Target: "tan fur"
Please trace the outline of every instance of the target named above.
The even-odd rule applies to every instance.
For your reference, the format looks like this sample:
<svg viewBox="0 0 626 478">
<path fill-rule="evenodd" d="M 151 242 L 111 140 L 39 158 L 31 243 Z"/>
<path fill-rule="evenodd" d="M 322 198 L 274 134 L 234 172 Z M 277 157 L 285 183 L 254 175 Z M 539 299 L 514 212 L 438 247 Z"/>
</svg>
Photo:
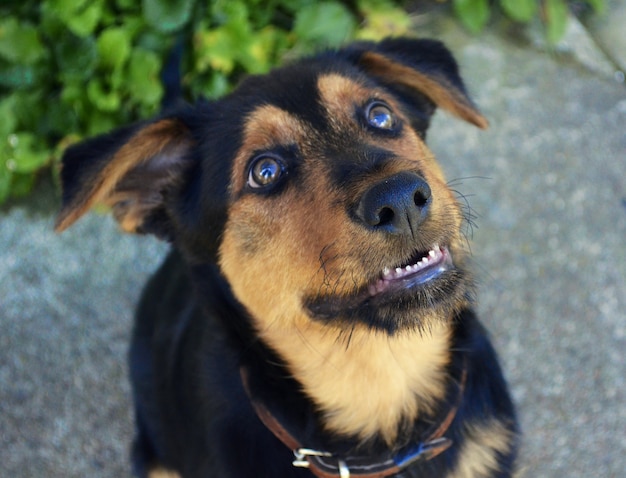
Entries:
<svg viewBox="0 0 626 478">
<path fill-rule="evenodd" d="M 263 266 L 255 267 L 257 260 L 246 265 L 237 249 L 228 248 L 231 237 L 228 228 L 221 253 L 222 267 L 236 295 L 249 310 L 254 311 L 254 320 L 260 337 L 288 363 L 294 376 L 325 415 L 327 428 L 336 432 L 357 435 L 365 439 L 379 431 L 390 442 L 394 440 L 400 420 L 416 418 L 418 414 L 427 412 L 444 393 L 444 368 L 449 359 L 449 334 L 446 326 L 431 317 L 433 327 L 422 336 L 418 332 L 406 333 L 393 337 L 358 326 L 353 330 L 345 331 L 330 325 L 311 321 L 303 310 L 297 285 L 305 285 L 311 278 L 310 272 L 286 269 L 283 275 L 267 275 Z"/>
<path fill-rule="evenodd" d="M 465 120 L 483 129 L 488 128 L 488 122 L 464 96 L 454 87 L 441 79 L 430 77 L 409 67 L 396 62 L 378 53 L 365 52 L 359 62 L 372 74 L 415 89 L 421 92 L 431 99 L 435 104 L 460 118 Z"/>
<path fill-rule="evenodd" d="M 164 469 L 164 468 L 159 467 L 150 471 L 148 474 L 148 478 L 180 478 L 180 475 L 178 473 Z"/>
<path fill-rule="evenodd" d="M 436 200 L 431 205 L 431 217 L 438 223 L 431 227 L 439 231 L 445 230 L 451 235 L 447 239 L 456 261 L 460 262 L 465 250 L 459 235 L 462 219 L 454 194 L 447 185 L 445 176 L 441 167 L 430 150 L 420 137 L 411 128 L 404 128 L 401 141 L 377 139 L 377 144 L 388 149 L 396 154 L 395 169 L 385 169 L 384 174 L 389 175 L 404 168 L 415 168 L 415 163 L 431 189 Z M 318 88 L 329 116 L 336 121 L 343 132 L 354 128 L 353 110 L 355 105 L 362 105 L 373 99 L 382 99 L 391 107 L 395 115 L 407 124 L 409 119 L 403 116 L 401 106 L 391 97 L 381 90 L 374 90 L 355 83 L 354 80 L 343 77 L 337 74 L 322 75 L 318 80 Z M 428 230 L 422 230 L 422 236 L 431 236 Z M 435 233 L 431 242 L 439 242 Z"/>
<path fill-rule="evenodd" d="M 456 469 L 451 473 L 451 478 L 473 478 L 490 477 L 498 470 L 497 453 L 508 453 L 513 443 L 514 435 L 505 425 L 494 418 L 486 423 L 474 424 L 466 427 L 465 438 Z"/>
<path fill-rule="evenodd" d="M 256 151 L 267 149 L 281 145 L 285 145 L 305 143 L 306 139 L 305 132 L 305 125 L 287 112 L 273 105 L 267 105 L 258 108 L 250 114 L 246 120 L 247 125 L 242 146 L 234 162 L 233 180 L 231 187 L 235 191 L 241 189 L 245 183 L 247 178 L 243 173 L 243 169 L 251 155 Z"/>
<path fill-rule="evenodd" d="M 317 81 L 317 88 L 322 99 L 322 103 L 328 113 L 328 118 L 334 123 L 335 129 L 358 131 L 359 127 L 354 123 L 354 111 L 355 107 L 363 107 L 368 101 L 377 97 L 388 97 L 382 90 L 369 88 L 357 83 L 352 79 L 334 73 L 332 74 L 320 75 Z"/>
<path fill-rule="evenodd" d="M 338 433 L 354 434 L 364 439 L 380 432 L 390 443 L 395 438 L 400 422 L 428 412 L 444 393 L 445 367 L 449 359 L 449 330 L 440 317 L 423 317 L 432 328 L 423 334 L 406 332 L 393 337 L 358 326 L 350 330 L 310 320 L 303 306 L 303 298 L 314 294 L 345 295 L 368 283 L 392 260 L 397 260 L 383 238 L 375 237 L 348 217 L 345 208 L 345 195 L 359 192 L 334 190 L 322 170 L 325 166 L 314 158 L 321 153 L 309 145 L 316 132 L 296 118 L 274 106 L 262 106 L 247 117 L 242 147 L 233 169 L 232 192 L 235 198 L 246 182 L 245 169 L 251 156 L 256 152 L 279 145 L 297 144 L 306 160 L 299 171 L 300 185 L 282 192 L 278 197 L 260 197 L 245 193 L 231 206 L 220 249 L 220 266 L 236 296 L 253 315 L 254 323 L 261 338 L 283 358 L 308 395 L 325 415 L 327 428 Z M 433 189 L 434 220 L 423 228 L 422 235 L 434 243 L 443 229 L 452 236 L 447 239 L 456 244 L 460 219 L 456 202 L 446 187 L 443 175 L 425 145 L 411 129 L 406 127 L 402 139 L 383 145 L 398 154 L 398 167 L 419 168 Z M 323 102 L 339 134 L 361 134 L 351 115 L 355 105 L 376 97 L 401 110 L 383 91 L 373 90 L 336 75 L 327 75 L 318 82 Z"/>
<path fill-rule="evenodd" d="M 437 400 L 442 398 L 444 393 L 443 369 L 448 362 L 449 335 L 446 327 L 440 324 L 422 335 L 417 332 L 413 332 L 391 337 L 384 333 L 375 333 L 360 326 L 350 333 L 349 344 L 346 336 L 328 326 L 309 322 L 302 326 L 279 330 L 267 329 L 261 332 L 264 338 L 287 360 L 294 375 L 303 385 L 305 392 L 313 398 L 325 415 L 326 427 L 334 432 L 357 435 L 366 440 L 378 432 L 391 443 L 395 439 L 399 423 L 404 419 L 412 420 L 422 413 L 429 412 Z"/>
<path fill-rule="evenodd" d="M 124 194 L 116 194 L 115 196 L 107 200 L 107 204 L 113 205 L 113 214 L 119 225 L 122 230 L 129 233 L 136 232 L 142 224 L 149 211 L 153 209 L 158 204 L 154 202 L 143 200 L 135 195 L 129 195 L 127 200 Z M 129 201 L 129 206 L 123 205 L 125 201 Z"/>
<path fill-rule="evenodd" d="M 188 146 L 189 141 L 187 137 L 186 130 L 177 120 L 163 120 L 147 126 L 141 130 L 126 143 L 122 146 L 100 174 L 78 194 L 72 203 L 65 205 L 57 219 L 55 230 L 60 233 L 72 224 L 97 203 L 109 203 L 109 196 L 126 175 L 134 168 L 151 159 L 156 157 L 165 152 L 173 157 L 177 157 L 180 149 Z M 141 211 L 129 211 L 129 217 L 121 222 L 122 228 L 128 232 L 132 232 L 139 222 L 138 218 Z"/>
</svg>

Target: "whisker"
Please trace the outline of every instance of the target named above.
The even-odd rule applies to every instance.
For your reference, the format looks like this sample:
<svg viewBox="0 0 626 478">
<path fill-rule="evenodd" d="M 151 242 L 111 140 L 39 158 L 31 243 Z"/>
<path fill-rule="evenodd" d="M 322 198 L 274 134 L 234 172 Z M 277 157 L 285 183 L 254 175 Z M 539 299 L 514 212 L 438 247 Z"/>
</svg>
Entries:
<svg viewBox="0 0 626 478">
<path fill-rule="evenodd" d="M 463 181 L 468 180 L 478 179 L 489 180 L 493 179 L 492 177 L 475 175 L 476 176 L 471 176 L 461 177 L 455 178 L 447 182 L 448 187 L 449 186 L 457 186 L 455 185 L 463 184 Z"/>
</svg>

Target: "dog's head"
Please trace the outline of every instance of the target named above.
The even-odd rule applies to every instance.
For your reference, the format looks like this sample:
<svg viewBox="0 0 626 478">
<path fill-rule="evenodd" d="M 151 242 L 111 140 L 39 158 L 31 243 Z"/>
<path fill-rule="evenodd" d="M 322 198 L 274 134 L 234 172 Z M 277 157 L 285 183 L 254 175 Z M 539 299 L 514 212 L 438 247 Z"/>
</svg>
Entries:
<svg viewBox="0 0 626 478">
<path fill-rule="evenodd" d="M 191 263 L 215 263 L 237 299 L 246 307 L 259 330 L 314 322 L 348 329 L 358 324 L 392 333 L 407 327 L 423 326 L 430 317 L 447 317 L 463 303 L 467 287 L 461 231 L 462 213 L 437 163 L 423 141 L 436 106 L 484 129 L 486 122 L 467 97 L 454 60 L 442 44 L 433 41 L 398 39 L 375 43 L 360 43 L 290 64 L 266 75 L 249 77 L 235 91 L 220 100 L 179 109 L 148 122 L 130 126 L 70 148 L 62 161 L 63 205 L 56 228 L 63 231 L 96 203 L 108 203 L 124 231 L 153 233 L 174 243 Z"/>
</svg>

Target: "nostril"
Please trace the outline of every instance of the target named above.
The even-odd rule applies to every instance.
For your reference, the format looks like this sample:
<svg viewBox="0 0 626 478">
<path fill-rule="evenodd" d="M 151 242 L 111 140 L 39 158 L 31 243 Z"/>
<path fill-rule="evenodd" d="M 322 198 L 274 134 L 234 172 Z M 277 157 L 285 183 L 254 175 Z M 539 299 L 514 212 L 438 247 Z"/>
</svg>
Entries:
<svg viewBox="0 0 626 478">
<path fill-rule="evenodd" d="M 431 197 L 431 190 L 426 181 L 420 180 L 417 184 L 413 197 L 413 201 L 416 206 L 420 209 L 426 208 Z"/>
<path fill-rule="evenodd" d="M 426 206 L 430 197 L 431 196 L 425 194 L 421 191 L 417 191 L 414 195 L 414 203 L 418 208 L 422 208 Z"/>
<path fill-rule="evenodd" d="M 379 211 L 378 216 L 378 222 L 375 226 L 381 226 L 386 225 L 392 223 L 394 216 L 394 212 L 391 208 L 387 207 L 384 207 Z"/>
</svg>

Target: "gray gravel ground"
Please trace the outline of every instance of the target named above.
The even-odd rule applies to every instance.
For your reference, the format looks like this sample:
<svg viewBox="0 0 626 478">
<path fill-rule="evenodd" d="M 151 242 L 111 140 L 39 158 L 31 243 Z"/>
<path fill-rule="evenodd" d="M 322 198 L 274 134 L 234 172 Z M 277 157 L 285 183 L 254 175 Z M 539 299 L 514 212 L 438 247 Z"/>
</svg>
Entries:
<svg viewBox="0 0 626 478">
<path fill-rule="evenodd" d="M 521 466 L 526 477 L 626 477 L 626 249 L 626 90 L 599 48 L 591 56 L 605 67 L 591 68 L 577 49 L 579 36 L 568 37 L 569 47 L 550 55 L 523 34 L 497 29 L 477 38 L 469 37 L 445 19 L 432 23 L 427 16 L 420 20 L 423 35 L 435 34 L 445 40 L 458 57 L 471 92 L 492 125 L 489 131 L 481 132 L 439 113 L 428 140 L 459 191 L 464 192 L 478 216 L 471 243 L 480 284 L 479 309 L 496 342 L 518 406 L 525 435 Z M 132 432 L 125 354 L 134 304 L 147 275 L 156 267 L 165 250 L 157 240 L 120 235 L 110 218 L 90 214 L 62 236 L 52 234 L 52 214 L 58 202 L 45 187 L 35 197 L 0 211 L 0 475 L 15 477 L 128 477 L 127 448 Z M 626 29 L 613 28 L 613 41 L 598 19 L 585 32 L 600 38 L 610 59 L 613 42 L 626 46 Z M 619 2 L 611 2 L 617 15 L 625 12 Z"/>
</svg>

